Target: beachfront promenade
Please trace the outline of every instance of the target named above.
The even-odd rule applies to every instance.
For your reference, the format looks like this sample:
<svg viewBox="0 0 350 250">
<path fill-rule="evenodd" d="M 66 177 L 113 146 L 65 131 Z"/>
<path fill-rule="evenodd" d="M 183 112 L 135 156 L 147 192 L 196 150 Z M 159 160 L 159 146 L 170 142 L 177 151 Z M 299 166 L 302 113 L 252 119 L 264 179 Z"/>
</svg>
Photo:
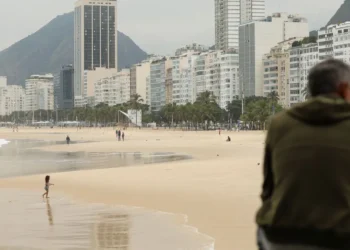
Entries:
<svg viewBox="0 0 350 250">
<path fill-rule="evenodd" d="M 188 224 L 197 228 L 203 233 L 211 236 L 216 239 L 215 249 L 222 250 L 238 249 L 251 250 L 257 249 L 255 242 L 255 226 L 254 221 L 255 213 L 260 203 L 259 198 L 262 175 L 261 164 L 265 133 L 261 131 L 249 132 L 222 132 L 220 136 L 217 131 L 201 132 L 188 132 L 165 130 L 139 130 L 129 129 L 125 131 L 126 137 L 126 142 L 117 142 L 113 128 L 96 128 L 78 130 L 73 128 L 61 129 L 46 129 L 20 128 L 18 133 L 8 129 L 0 129 L 0 137 L 8 140 L 27 139 L 64 141 L 68 133 L 72 141 L 93 141 L 93 142 L 68 145 L 54 145 L 40 149 L 53 152 L 131 152 L 154 153 L 169 152 L 192 155 L 192 160 L 137 166 L 51 174 L 54 184 L 51 195 L 62 194 L 71 197 L 78 202 L 103 203 L 110 205 L 122 205 L 142 207 L 149 209 L 178 214 L 184 214 L 188 216 Z M 0 180 L 0 188 L 18 188 L 42 191 L 43 175 Z M 227 135 L 231 137 L 232 142 L 226 142 Z"/>
</svg>

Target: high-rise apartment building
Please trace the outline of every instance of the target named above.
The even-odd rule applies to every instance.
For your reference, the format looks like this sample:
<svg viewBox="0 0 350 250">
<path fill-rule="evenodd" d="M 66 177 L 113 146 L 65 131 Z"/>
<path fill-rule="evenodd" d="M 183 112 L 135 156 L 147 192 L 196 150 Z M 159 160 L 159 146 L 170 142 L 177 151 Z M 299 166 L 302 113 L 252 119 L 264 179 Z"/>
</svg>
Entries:
<svg viewBox="0 0 350 250">
<path fill-rule="evenodd" d="M 84 75 L 88 71 L 92 71 L 97 68 L 118 69 L 117 61 L 117 11 L 116 0 L 78 0 L 75 5 L 74 49 L 74 67 L 75 71 L 74 82 L 74 90 L 75 96 L 79 103 L 86 98 L 87 92 L 87 86 L 89 83 L 85 79 Z M 94 83 L 90 83 L 92 89 Z"/>
<path fill-rule="evenodd" d="M 95 105 L 102 103 L 112 106 L 125 103 L 129 101 L 131 96 L 130 87 L 131 83 L 130 79 L 130 69 L 123 69 L 115 75 L 101 79 L 95 82 L 94 86 L 95 90 L 94 89 L 95 95 Z"/>
<path fill-rule="evenodd" d="M 61 68 L 61 69 L 60 73 L 54 76 L 54 87 L 55 105 L 55 109 L 73 109 L 74 107 L 74 69 L 72 65 L 66 65 Z"/>
<path fill-rule="evenodd" d="M 21 111 L 25 111 L 25 92 L 23 87 L 18 85 L 7 85 L 6 77 L 0 77 L 0 116 L 10 115 L 14 112 Z"/>
<path fill-rule="evenodd" d="M 290 95 L 289 106 L 291 107 L 298 103 L 299 103 L 305 100 L 306 95 L 305 91 L 307 87 L 308 80 L 308 76 L 310 69 L 316 65 L 320 60 L 319 58 L 318 45 L 317 43 L 310 43 L 308 44 L 303 44 L 300 46 L 292 47 L 289 52 L 290 62 L 289 85 L 290 91 Z"/>
<path fill-rule="evenodd" d="M 289 107 L 290 97 L 290 86 L 289 82 L 290 66 L 290 51 L 294 42 L 302 40 L 304 38 L 293 38 L 286 41 L 281 42 L 277 45 L 271 49 L 270 53 L 264 55 L 263 60 L 263 70 L 264 74 L 263 91 L 263 96 L 268 97 L 270 93 L 274 92 L 278 94 L 280 106 L 281 105 L 286 108 Z"/>
<path fill-rule="evenodd" d="M 263 96 L 264 82 L 264 77 L 263 56 L 271 51 L 269 50 L 278 43 L 294 37 L 309 37 L 309 29 L 307 20 L 301 17 L 284 13 L 275 13 L 272 15 L 262 20 L 249 22 L 241 25 L 239 29 L 240 36 L 239 37 L 239 61 L 241 86 L 245 96 Z"/>
<path fill-rule="evenodd" d="M 33 75 L 28 79 L 26 80 L 25 85 L 26 98 L 25 99 L 25 111 L 48 110 L 54 110 L 54 90 L 53 75 L 48 74 L 46 75 Z"/>
<path fill-rule="evenodd" d="M 231 48 L 238 49 L 239 45 L 239 25 L 250 21 L 255 20 L 263 19 L 265 16 L 265 0 L 215 0 L 215 44 L 217 50 L 227 50 Z"/>
<path fill-rule="evenodd" d="M 157 60 L 152 61 L 150 71 L 150 73 L 148 91 L 149 95 L 147 99 L 148 99 L 150 103 L 150 107 L 151 111 L 156 111 L 156 112 L 160 111 L 162 107 L 166 105 L 166 75 L 167 69 L 171 68 L 171 61 L 164 57 L 164 58 Z"/>
<path fill-rule="evenodd" d="M 319 30 L 318 34 L 319 54 L 320 60 L 325 60 L 325 59 L 334 57 L 336 58 L 341 59 L 345 62 L 350 63 L 350 57 L 349 53 L 350 47 L 349 43 L 350 37 L 350 22 L 345 22 L 343 23 L 330 25 Z"/>
<path fill-rule="evenodd" d="M 0 87 L 2 87 L 2 88 L 7 86 L 7 77 L 5 76 L 0 76 Z"/>
</svg>

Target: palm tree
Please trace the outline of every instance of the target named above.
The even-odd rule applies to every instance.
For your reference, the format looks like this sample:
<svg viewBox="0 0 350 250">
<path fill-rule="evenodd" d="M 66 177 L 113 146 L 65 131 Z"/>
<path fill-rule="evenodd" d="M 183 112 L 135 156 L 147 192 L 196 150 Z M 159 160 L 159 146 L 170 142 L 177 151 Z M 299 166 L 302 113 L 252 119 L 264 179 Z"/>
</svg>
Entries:
<svg viewBox="0 0 350 250">
<path fill-rule="evenodd" d="M 272 112 L 273 116 L 275 113 L 275 105 L 278 103 L 279 99 L 278 93 L 275 91 L 273 91 L 268 94 L 268 98 L 271 100 Z"/>
<path fill-rule="evenodd" d="M 139 110 L 142 110 L 143 104 L 142 104 L 144 101 L 139 94 L 133 94 L 130 99 L 126 104 L 127 106 L 133 110 L 136 110 L 136 126 L 138 126 L 137 123 L 138 125 L 137 115 Z"/>
</svg>

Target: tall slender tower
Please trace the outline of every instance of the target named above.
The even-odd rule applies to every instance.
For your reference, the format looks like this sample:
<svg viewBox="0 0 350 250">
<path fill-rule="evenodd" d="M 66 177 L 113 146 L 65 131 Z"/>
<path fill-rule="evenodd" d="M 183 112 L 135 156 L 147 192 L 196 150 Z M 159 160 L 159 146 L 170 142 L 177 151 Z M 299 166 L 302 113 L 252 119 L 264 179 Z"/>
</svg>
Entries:
<svg viewBox="0 0 350 250">
<path fill-rule="evenodd" d="M 254 20 L 258 20 L 265 17 L 265 0 L 215 0 L 215 37 L 216 49 L 226 50 L 232 48 L 239 49 L 239 26 L 240 24 Z"/>
<path fill-rule="evenodd" d="M 118 65 L 117 48 L 117 0 L 78 0 L 75 5 L 75 17 L 74 40 L 74 88 L 75 98 L 84 98 L 86 94 L 87 84 L 85 75 L 87 71 L 94 70 L 97 68 L 117 69 Z"/>
</svg>

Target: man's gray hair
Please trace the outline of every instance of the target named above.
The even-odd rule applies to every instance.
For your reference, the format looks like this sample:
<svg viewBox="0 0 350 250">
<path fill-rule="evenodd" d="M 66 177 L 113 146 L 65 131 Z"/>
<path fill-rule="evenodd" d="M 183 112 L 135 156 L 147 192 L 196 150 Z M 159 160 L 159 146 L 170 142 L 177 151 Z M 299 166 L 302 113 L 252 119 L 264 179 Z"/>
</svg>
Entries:
<svg viewBox="0 0 350 250">
<path fill-rule="evenodd" d="M 325 95 L 327 94 L 336 93 L 339 84 L 343 82 L 344 83 L 350 83 L 350 66 L 340 60 L 334 59 L 329 59 L 324 61 L 323 61 L 318 64 L 311 69 L 308 78 L 308 90 L 311 96 Z"/>
</svg>

